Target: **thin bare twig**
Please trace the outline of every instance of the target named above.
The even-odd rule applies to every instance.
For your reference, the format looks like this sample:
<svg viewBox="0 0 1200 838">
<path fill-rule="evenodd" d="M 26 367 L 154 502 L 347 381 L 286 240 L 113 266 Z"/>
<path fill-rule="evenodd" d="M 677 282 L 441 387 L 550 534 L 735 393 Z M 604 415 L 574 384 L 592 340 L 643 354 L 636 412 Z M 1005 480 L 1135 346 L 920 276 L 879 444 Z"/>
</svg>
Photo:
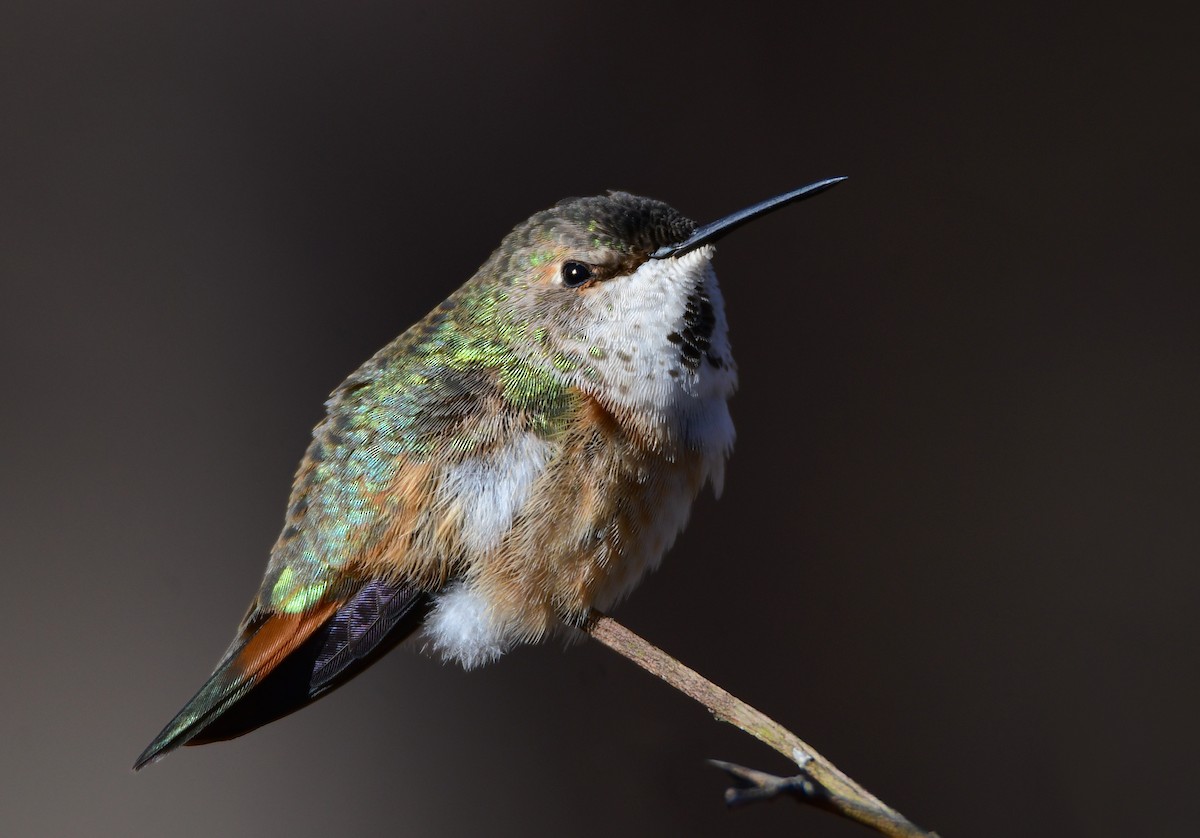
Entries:
<svg viewBox="0 0 1200 838">
<path fill-rule="evenodd" d="M 728 790 L 726 798 L 729 803 L 745 803 L 786 794 L 865 825 L 884 835 L 900 838 L 936 838 L 936 834 L 919 828 L 847 776 L 809 745 L 781 725 L 659 649 L 608 616 L 594 611 L 583 629 L 592 637 L 706 707 L 718 718 L 753 736 L 794 762 L 801 771 L 796 777 L 782 778 L 727 763 L 714 763 L 733 776 L 741 788 Z"/>
</svg>

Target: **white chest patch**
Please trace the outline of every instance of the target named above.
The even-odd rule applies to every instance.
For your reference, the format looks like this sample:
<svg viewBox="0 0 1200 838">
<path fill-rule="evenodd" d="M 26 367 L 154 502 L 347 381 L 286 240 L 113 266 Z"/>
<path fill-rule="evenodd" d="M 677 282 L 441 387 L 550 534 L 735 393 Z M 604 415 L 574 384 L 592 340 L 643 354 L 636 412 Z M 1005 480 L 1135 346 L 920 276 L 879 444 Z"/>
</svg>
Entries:
<svg viewBox="0 0 1200 838">
<path fill-rule="evenodd" d="M 511 527 L 514 517 L 528 499 L 531 488 L 552 455 L 553 445 L 534 434 L 524 432 L 499 450 L 465 460 L 446 469 L 440 483 L 439 500 L 446 510 L 457 510 L 462 547 L 477 561 L 498 546 Z M 455 661 L 468 669 L 496 660 L 511 644 L 505 630 L 492 619 L 487 601 L 462 580 L 453 583 L 436 596 L 433 609 L 425 624 L 425 632 L 434 647 L 445 659 Z"/>
<path fill-rule="evenodd" d="M 468 459 L 445 470 L 440 486 L 440 500 L 448 508 L 457 507 L 460 514 L 461 538 L 466 549 L 475 554 L 484 554 L 496 547 L 511 526 L 515 514 L 526 501 L 534 481 L 544 468 L 551 454 L 552 446 L 534 434 L 526 433 L 517 436 L 499 451 Z"/>
</svg>

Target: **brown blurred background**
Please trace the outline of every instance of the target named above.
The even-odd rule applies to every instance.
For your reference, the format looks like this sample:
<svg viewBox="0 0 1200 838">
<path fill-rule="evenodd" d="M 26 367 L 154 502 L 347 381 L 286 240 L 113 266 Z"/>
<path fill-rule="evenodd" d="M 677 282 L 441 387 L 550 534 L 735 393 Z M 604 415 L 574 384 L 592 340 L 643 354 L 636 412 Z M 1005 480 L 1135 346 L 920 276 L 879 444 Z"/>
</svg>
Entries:
<svg viewBox="0 0 1200 838">
<path fill-rule="evenodd" d="M 7 2 L 0 16 L 0 340 L 3 608 L 0 835 L 866 835 L 864 830 L 786 801 L 727 813 L 709 756 L 785 771 L 784 761 L 598 646 L 526 648 L 475 674 L 401 651 L 317 706 L 230 744 L 185 750 L 135 776 L 130 762 L 208 674 L 249 601 L 280 523 L 290 479 L 328 390 L 467 278 L 513 224 L 562 197 L 619 188 L 659 197 L 702 222 L 808 180 L 847 173 L 847 185 L 737 232 L 718 255 L 743 382 L 733 406 L 740 437 L 722 501 L 706 497 L 664 567 L 615 613 L 623 621 L 790 726 L 903 813 L 947 836 L 1183 834 L 1196 796 L 1200 562 L 1200 280 L 1196 203 L 1200 177 L 1200 71 L 1185 6 L 1121 12 L 1053 4 L 1027 16 L 1003 4 L 948 4 L 937 12 L 904 4 L 556 3 Z"/>
</svg>

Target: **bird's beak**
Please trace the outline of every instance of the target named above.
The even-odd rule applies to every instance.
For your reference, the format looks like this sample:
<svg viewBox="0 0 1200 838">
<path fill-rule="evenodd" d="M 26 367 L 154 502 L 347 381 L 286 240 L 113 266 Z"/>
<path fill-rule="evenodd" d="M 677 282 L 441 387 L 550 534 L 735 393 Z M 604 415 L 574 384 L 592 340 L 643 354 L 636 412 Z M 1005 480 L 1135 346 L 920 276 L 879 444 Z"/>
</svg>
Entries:
<svg viewBox="0 0 1200 838">
<path fill-rule="evenodd" d="M 671 245 L 661 247 L 650 255 L 650 259 L 661 259 L 681 255 L 700 246 L 718 239 L 733 230 L 748 222 L 791 203 L 811 197 L 847 179 L 843 176 L 825 179 L 774 197 L 738 211 L 718 220 L 699 227 L 684 241 Z"/>
</svg>

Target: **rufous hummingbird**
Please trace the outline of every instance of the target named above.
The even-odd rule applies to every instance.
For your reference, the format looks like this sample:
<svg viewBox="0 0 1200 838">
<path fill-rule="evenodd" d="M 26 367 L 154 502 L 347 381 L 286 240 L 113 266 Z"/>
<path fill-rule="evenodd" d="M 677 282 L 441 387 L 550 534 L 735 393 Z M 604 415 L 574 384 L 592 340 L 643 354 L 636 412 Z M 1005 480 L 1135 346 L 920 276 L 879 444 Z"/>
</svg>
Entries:
<svg viewBox="0 0 1200 838">
<path fill-rule="evenodd" d="M 494 660 L 511 647 L 584 623 L 591 610 L 609 608 L 659 562 L 687 521 L 692 502 L 706 483 L 719 495 L 735 433 L 727 405 L 737 383 L 722 297 L 712 265 L 715 240 L 749 220 L 816 194 L 845 179 L 832 177 L 786 193 L 700 227 L 661 201 L 620 193 L 563 201 L 517 226 L 472 278 L 433 311 L 360 367 L 333 392 L 295 477 L 283 530 L 272 549 L 263 582 L 231 645 L 207 682 L 136 760 L 137 769 L 181 746 L 232 738 L 292 712 L 349 680 L 407 637 L 421 631 L 431 649 L 469 669 Z"/>
</svg>

